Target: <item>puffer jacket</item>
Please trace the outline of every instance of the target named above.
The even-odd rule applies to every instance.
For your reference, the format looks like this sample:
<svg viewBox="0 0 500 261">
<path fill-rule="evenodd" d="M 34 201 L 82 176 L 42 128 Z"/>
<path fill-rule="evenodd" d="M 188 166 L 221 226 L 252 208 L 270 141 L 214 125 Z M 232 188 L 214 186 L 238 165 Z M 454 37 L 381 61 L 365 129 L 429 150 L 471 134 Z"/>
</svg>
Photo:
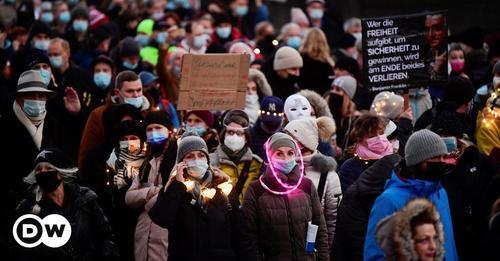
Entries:
<svg viewBox="0 0 500 261">
<path fill-rule="evenodd" d="M 246 191 L 243 203 L 241 208 L 246 226 L 242 244 L 245 248 L 245 254 L 246 260 L 296 260 L 306 261 L 319 260 L 329 260 L 328 253 L 328 238 L 326 226 L 316 189 L 310 180 L 304 177 L 297 189 L 287 194 L 282 195 L 276 194 L 266 189 L 263 185 L 272 190 L 284 192 L 284 190 L 275 178 L 268 167 L 264 175 L 258 180 L 251 183 Z M 309 222 L 318 225 L 318 229 L 315 242 L 316 254 L 307 254 L 306 249 L 306 236 Z M 297 184 L 300 178 L 301 172 L 300 167 L 296 166 L 291 173 L 286 176 L 278 172 L 280 180 L 290 185 Z"/>
<path fill-rule="evenodd" d="M 328 234 L 328 242 L 331 249 L 331 247 L 335 232 L 338 206 L 339 206 L 342 194 L 339 177 L 336 172 L 337 165 L 335 159 L 323 155 L 317 151 L 312 154 L 304 157 L 305 173 L 306 177 L 312 181 L 317 190 L 322 173 L 326 173 L 327 175 L 322 197 L 321 195 L 321 204 L 325 218 Z"/>
<path fill-rule="evenodd" d="M 149 163 L 151 167 L 147 180 L 141 180 L 140 176 L 136 176 L 127 192 L 125 196 L 125 202 L 128 207 L 142 210 L 138 218 L 134 236 L 134 256 L 136 261 L 159 260 L 166 260 L 168 255 L 167 253 L 168 243 L 168 230 L 153 223 L 148 214 L 148 212 L 156 202 L 158 194 L 162 186 L 162 179 L 159 171 L 159 167 L 162 157 L 150 159 Z"/>
<path fill-rule="evenodd" d="M 237 196 L 242 203 L 245 191 L 250 183 L 258 178 L 259 176 L 262 165 L 262 159 L 258 156 L 252 153 L 250 147 L 245 154 L 241 158 L 237 165 L 229 159 L 228 155 L 222 150 L 220 145 L 215 152 L 210 154 L 209 158 L 211 162 L 211 166 L 218 168 L 230 177 L 231 183 L 234 189 L 235 188 L 241 173 L 246 163 L 250 161 L 250 165 L 247 178 L 244 184 L 241 193 Z"/>
</svg>

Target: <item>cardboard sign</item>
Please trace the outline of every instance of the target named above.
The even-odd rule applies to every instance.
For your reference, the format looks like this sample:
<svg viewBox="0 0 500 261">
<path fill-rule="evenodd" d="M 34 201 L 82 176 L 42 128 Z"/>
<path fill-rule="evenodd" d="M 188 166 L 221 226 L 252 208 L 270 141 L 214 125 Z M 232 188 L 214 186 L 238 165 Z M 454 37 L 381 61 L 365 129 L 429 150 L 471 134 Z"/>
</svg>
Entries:
<svg viewBox="0 0 500 261">
<path fill-rule="evenodd" d="M 250 58 L 248 54 L 206 54 L 202 55 L 190 54 L 185 54 L 183 58 L 178 107 L 179 110 L 214 110 L 243 109 L 245 104 L 245 96 L 249 70 Z"/>
<path fill-rule="evenodd" d="M 447 35 L 446 12 L 427 13 L 389 17 L 362 19 L 362 40 L 364 71 L 364 85 L 372 91 L 381 91 L 414 88 L 427 87 L 434 82 L 439 82 L 448 79 L 447 66 Z"/>
</svg>

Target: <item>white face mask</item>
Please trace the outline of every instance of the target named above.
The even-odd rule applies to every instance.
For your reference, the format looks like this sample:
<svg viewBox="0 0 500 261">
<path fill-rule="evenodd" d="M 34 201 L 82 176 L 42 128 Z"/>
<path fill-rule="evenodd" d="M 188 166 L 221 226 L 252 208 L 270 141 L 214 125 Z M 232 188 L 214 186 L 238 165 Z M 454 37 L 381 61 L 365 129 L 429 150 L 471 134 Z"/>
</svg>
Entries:
<svg viewBox="0 0 500 261">
<path fill-rule="evenodd" d="M 307 118 L 311 117 L 312 109 L 312 108 L 309 102 L 305 97 L 301 95 L 295 94 L 296 95 L 289 96 L 286 100 L 284 106 L 284 110 L 288 121 L 290 121 L 303 118 Z"/>
<path fill-rule="evenodd" d="M 129 153 L 135 153 L 139 151 L 141 146 L 141 142 L 138 138 L 137 140 L 130 140 L 120 141 L 119 144 L 121 149 L 126 150 L 124 149 L 128 150 Z"/>
<path fill-rule="evenodd" d="M 259 98 L 257 94 L 250 94 L 252 95 L 246 94 L 245 99 L 246 99 L 246 103 L 249 104 L 258 104 L 259 102 Z"/>
<path fill-rule="evenodd" d="M 235 134 L 233 135 L 226 135 L 224 140 L 224 144 L 230 149 L 234 152 L 240 151 L 244 146 L 245 144 L 245 140 L 244 136 L 239 136 Z"/>
<path fill-rule="evenodd" d="M 493 79 L 493 86 L 496 90 L 496 88 L 500 88 L 500 76 L 495 76 Z"/>
<path fill-rule="evenodd" d="M 208 169 L 208 164 L 206 160 L 191 160 L 187 161 L 187 169 L 188 175 L 189 175 L 195 179 L 201 179 Z"/>
<path fill-rule="evenodd" d="M 396 153 L 398 152 L 400 144 L 399 145 L 399 140 L 396 139 L 396 140 L 391 141 L 391 144 L 393 148 L 393 152 Z"/>
</svg>

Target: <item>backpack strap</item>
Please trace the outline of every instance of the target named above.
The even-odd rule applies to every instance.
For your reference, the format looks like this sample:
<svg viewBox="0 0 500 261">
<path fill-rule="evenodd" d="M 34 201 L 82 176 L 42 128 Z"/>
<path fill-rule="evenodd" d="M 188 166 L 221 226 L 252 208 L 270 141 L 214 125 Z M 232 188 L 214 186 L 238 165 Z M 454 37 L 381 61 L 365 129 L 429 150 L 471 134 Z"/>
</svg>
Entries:
<svg viewBox="0 0 500 261">
<path fill-rule="evenodd" d="M 248 175 L 250 167 L 252 161 L 246 161 L 244 164 L 243 168 L 239 175 L 238 180 L 234 188 L 234 192 L 236 193 L 232 193 L 232 196 L 239 197 L 239 196 L 242 192 L 244 185 L 246 182 L 248 178 Z"/>
<path fill-rule="evenodd" d="M 325 186 L 328 173 L 329 172 L 326 171 L 322 172 L 320 178 L 317 191 L 318 193 L 320 203 L 321 202 L 323 197 L 324 191 Z"/>
</svg>

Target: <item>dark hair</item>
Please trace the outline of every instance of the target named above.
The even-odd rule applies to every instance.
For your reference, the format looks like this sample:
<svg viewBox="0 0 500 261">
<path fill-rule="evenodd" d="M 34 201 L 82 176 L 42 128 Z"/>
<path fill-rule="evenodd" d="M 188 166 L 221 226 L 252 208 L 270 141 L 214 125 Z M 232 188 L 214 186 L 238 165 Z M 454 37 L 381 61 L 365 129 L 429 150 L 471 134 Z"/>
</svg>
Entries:
<svg viewBox="0 0 500 261">
<path fill-rule="evenodd" d="M 366 112 L 359 117 L 354 123 L 354 125 L 350 134 L 352 139 L 356 143 L 361 141 L 370 136 L 377 135 L 378 131 L 384 128 L 386 124 L 385 120 L 381 117 L 372 112 Z"/>
<path fill-rule="evenodd" d="M 116 82 L 115 85 L 117 89 L 121 89 L 123 82 L 128 82 L 140 80 L 137 74 L 135 72 L 126 70 L 119 73 L 116 78 Z"/>
<path fill-rule="evenodd" d="M 417 227 L 424 224 L 432 224 L 433 226 L 435 225 L 435 221 L 433 217 L 432 218 L 431 208 L 430 208 L 428 209 L 427 209 L 418 215 L 412 218 L 410 222 L 412 233 L 412 235 L 415 235 Z M 435 229 L 437 228 L 435 227 L 434 227 Z"/>
</svg>

